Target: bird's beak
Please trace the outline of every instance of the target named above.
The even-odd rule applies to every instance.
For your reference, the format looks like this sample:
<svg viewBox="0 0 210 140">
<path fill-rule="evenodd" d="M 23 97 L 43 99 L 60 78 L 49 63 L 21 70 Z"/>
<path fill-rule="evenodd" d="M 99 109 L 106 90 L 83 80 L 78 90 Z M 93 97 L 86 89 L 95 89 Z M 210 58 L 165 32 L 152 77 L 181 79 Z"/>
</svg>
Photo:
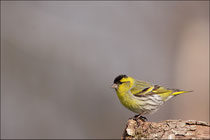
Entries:
<svg viewBox="0 0 210 140">
<path fill-rule="evenodd" d="M 112 87 L 112 88 L 117 89 L 118 87 L 118 85 L 117 84 L 113 84 Z"/>
</svg>

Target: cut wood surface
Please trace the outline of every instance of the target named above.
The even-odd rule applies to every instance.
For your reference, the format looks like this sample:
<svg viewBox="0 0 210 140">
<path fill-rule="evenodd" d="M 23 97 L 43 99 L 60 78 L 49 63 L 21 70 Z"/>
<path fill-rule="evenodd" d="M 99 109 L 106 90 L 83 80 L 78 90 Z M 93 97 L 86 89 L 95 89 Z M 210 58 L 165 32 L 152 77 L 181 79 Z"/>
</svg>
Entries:
<svg viewBox="0 0 210 140">
<path fill-rule="evenodd" d="M 185 120 L 168 120 L 160 122 L 153 122 L 143 121 L 140 119 L 133 119 L 133 118 L 128 120 L 126 127 L 122 136 L 121 139 L 210 139 L 210 127 L 209 123 L 201 121 L 191 120 L 183 121 Z"/>
</svg>

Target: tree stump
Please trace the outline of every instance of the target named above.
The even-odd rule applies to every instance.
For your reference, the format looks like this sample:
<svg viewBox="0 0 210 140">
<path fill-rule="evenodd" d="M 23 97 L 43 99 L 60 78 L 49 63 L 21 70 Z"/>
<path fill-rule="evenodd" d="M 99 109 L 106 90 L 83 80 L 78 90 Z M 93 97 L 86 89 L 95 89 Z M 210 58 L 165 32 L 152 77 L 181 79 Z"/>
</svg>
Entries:
<svg viewBox="0 0 210 140">
<path fill-rule="evenodd" d="M 122 136 L 121 139 L 210 139 L 210 127 L 209 123 L 201 121 L 191 120 L 183 121 L 185 120 L 168 120 L 160 122 L 151 122 L 143 121 L 140 119 L 133 119 L 133 118 L 128 120 L 126 127 Z"/>
</svg>

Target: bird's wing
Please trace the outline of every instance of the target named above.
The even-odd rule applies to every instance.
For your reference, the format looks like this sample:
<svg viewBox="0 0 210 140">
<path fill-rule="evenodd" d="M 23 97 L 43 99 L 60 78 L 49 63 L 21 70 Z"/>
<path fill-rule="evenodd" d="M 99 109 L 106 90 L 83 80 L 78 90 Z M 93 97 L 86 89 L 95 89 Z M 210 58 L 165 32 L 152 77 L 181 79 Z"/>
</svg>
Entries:
<svg viewBox="0 0 210 140">
<path fill-rule="evenodd" d="M 168 97 L 172 95 L 172 96 L 177 95 L 183 93 L 189 92 L 191 91 L 187 91 L 176 89 L 165 88 L 165 87 L 157 85 L 153 85 L 149 83 L 141 81 L 136 81 L 136 85 L 132 90 L 131 88 L 131 93 L 133 93 L 133 95 L 138 97 L 150 95 L 157 94 L 163 98 L 163 100 L 167 99 Z"/>
<path fill-rule="evenodd" d="M 153 89 L 154 87 L 152 84 L 147 82 L 136 80 L 133 88 L 131 89 L 131 93 L 134 95 L 143 95 L 147 93 Z"/>
</svg>

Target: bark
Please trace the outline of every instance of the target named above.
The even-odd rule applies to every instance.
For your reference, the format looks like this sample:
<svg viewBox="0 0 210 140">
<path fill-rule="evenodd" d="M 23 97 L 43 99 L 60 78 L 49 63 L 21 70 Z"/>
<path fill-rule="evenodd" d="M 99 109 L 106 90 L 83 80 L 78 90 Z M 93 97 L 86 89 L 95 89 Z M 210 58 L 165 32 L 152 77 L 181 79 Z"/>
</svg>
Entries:
<svg viewBox="0 0 210 140">
<path fill-rule="evenodd" d="M 143 121 L 140 119 L 133 119 L 133 118 L 128 120 L 126 127 L 122 136 L 121 139 L 210 139 L 210 127 L 209 123 L 201 121 L 191 120 L 183 121 L 185 120 L 168 120 L 160 122 L 151 122 Z"/>
</svg>

